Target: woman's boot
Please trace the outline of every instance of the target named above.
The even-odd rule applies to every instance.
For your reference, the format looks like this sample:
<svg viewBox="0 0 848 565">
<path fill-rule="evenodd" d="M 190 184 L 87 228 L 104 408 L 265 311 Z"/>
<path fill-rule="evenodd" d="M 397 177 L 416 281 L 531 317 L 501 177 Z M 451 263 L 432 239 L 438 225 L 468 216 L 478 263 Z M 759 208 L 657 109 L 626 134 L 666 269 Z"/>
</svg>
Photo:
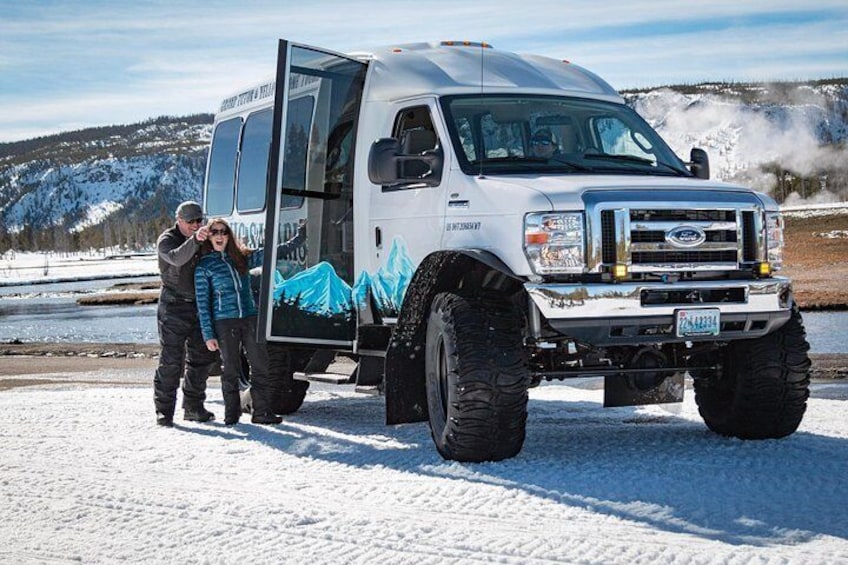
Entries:
<svg viewBox="0 0 848 565">
<path fill-rule="evenodd" d="M 223 394 L 225 406 L 225 416 L 224 423 L 228 426 L 232 426 L 238 423 L 240 416 L 242 412 L 240 395 L 238 391 L 228 392 Z"/>
</svg>

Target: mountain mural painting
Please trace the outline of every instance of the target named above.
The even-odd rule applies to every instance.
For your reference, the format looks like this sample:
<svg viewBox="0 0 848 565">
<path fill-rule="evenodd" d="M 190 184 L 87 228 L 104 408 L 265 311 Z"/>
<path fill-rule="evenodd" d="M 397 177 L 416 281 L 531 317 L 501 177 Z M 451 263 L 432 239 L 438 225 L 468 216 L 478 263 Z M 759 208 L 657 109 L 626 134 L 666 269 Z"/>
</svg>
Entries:
<svg viewBox="0 0 848 565">
<path fill-rule="evenodd" d="M 400 238 L 394 238 L 386 264 L 371 275 L 363 270 L 352 287 L 338 275 L 332 265 L 323 261 L 286 279 L 276 270 L 273 294 L 274 304 L 272 323 L 272 335 L 291 337 L 317 337 L 332 341 L 352 341 L 355 335 L 356 311 L 366 307 L 368 300 L 373 300 L 373 306 L 383 318 L 397 317 L 407 288 L 415 269 L 415 264 L 409 256 L 405 242 Z"/>
</svg>

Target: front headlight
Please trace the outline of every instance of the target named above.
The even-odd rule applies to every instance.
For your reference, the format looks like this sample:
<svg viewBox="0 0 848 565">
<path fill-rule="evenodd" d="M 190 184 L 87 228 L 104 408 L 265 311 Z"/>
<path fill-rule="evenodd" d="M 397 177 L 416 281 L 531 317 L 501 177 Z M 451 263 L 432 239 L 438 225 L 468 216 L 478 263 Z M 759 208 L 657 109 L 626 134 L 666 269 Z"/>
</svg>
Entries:
<svg viewBox="0 0 848 565">
<path fill-rule="evenodd" d="M 524 249 L 526 257 L 535 273 L 544 274 L 582 273 L 585 267 L 584 244 L 584 218 L 582 212 L 554 212 L 552 213 L 532 213 L 525 216 L 525 238 Z"/>
<path fill-rule="evenodd" d="M 773 272 L 782 269 L 784 240 L 783 227 L 783 221 L 779 212 L 766 212 L 766 232 L 767 260 Z"/>
</svg>

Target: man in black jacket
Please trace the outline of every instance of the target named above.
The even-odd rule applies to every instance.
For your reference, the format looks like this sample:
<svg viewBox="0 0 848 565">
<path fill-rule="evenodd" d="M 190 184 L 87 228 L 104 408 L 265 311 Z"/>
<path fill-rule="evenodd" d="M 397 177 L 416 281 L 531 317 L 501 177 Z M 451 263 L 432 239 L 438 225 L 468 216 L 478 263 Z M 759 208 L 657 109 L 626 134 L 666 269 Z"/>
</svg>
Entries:
<svg viewBox="0 0 848 565">
<path fill-rule="evenodd" d="M 201 335 L 195 301 L 194 271 L 199 259 L 200 244 L 209 236 L 203 222 L 203 214 L 200 204 L 187 200 L 178 206 L 176 213 L 176 224 L 162 233 L 157 240 L 158 260 L 162 283 L 157 313 L 158 328 L 161 347 L 159 363 L 154 379 L 154 400 L 158 425 L 172 427 L 178 387 L 182 376 L 184 420 L 203 422 L 214 420 L 215 415 L 204 407 L 206 384 L 211 364 L 216 361 L 216 355 L 208 350 Z"/>
</svg>

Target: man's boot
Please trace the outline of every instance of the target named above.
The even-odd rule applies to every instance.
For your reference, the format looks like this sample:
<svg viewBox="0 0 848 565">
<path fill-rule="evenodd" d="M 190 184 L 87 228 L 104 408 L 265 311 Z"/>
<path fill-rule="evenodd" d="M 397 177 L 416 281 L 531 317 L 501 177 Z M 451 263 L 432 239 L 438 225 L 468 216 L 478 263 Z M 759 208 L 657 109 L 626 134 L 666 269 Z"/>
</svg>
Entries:
<svg viewBox="0 0 848 565">
<path fill-rule="evenodd" d="M 201 405 L 195 408 L 186 408 L 184 412 L 184 420 L 188 421 L 205 422 L 215 420 L 215 414 L 207 410 Z"/>
<path fill-rule="evenodd" d="M 173 416 L 159 412 L 156 412 L 156 421 L 157 425 L 165 427 L 173 427 L 174 423 L 173 422 Z"/>
</svg>

